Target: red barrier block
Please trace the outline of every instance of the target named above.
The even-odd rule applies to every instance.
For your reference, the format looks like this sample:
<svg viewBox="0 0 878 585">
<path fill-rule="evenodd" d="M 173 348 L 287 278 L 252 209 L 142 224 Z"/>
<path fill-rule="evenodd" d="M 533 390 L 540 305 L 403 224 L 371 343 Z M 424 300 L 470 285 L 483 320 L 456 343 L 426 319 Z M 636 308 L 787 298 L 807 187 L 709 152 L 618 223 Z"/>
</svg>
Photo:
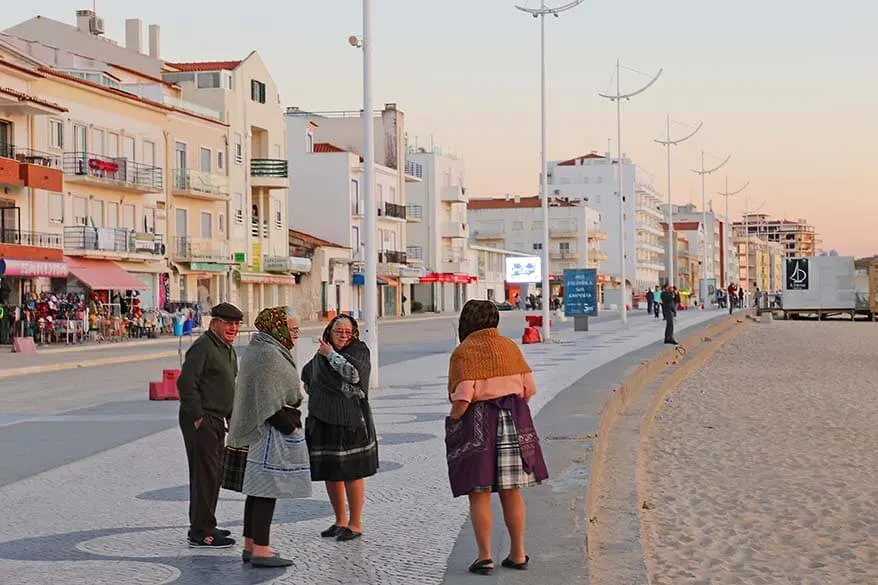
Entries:
<svg viewBox="0 0 878 585">
<path fill-rule="evenodd" d="M 177 369 L 163 369 L 162 381 L 168 381 L 176 383 L 177 379 L 181 376 L 181 370 Z"/>
<path fill-rule="evenodd" d="M 541 343 L 542 339 L 539 330 L 535 327 L 528 327 L 524 329 L 522 340 L 522 344 L 528 344 Z"/>
<path fill-rule="evenodd" d="M 36 347 L 33 338 L 27 337 L 25 338 L 17 338 L 13 339 L 13 347 L 12 349 L 13 353 L 36 353 Z"/>
<path fill-rule="evenodd" d="M 149 382 L 149 400 L 179 400 L 179 394 L 176 386 L 176 382 L 171 382 L 165 380 L 158 382 Z"/>
</svg>

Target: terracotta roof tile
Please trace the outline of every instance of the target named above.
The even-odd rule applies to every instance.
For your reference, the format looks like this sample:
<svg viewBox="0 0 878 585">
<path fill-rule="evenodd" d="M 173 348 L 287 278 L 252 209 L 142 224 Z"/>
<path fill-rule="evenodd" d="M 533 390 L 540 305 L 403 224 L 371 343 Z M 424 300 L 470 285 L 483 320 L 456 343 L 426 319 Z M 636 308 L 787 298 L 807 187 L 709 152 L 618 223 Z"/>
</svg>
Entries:
<svg viewBox="0 0 878 585">
<path fill-rule="evenodd" d="M 321 143 L 315 143 L 313 146 L 313 153 L 342 153 L 347 152 L 351 154 L 356 154 L 330 143 L 323 142 Z M 360 155 L 359 159 L 361 163 L 364 162 L 364 158 Z"/>
<path fill-rule="evenodd" d="M 230 60 L 228 61 L 215 61 L 193 62 L 181 62 L 177 63 L 167 62 L 167 65 L 183 72 L 201 72 L 223 70 L 234 70 L 241 64 L 242 60 Z"/>
<path fill-rule="evenodd" d="M 46 106 L 55 109 L 59 112 L 67 112 L 68 110 L 62 106 L 53 102 L 15 90 L 10 88 L 0 87 L 0 93 L 6 94 L 16 98 L 21 102 L 30 102 Z"/>
<path fill-rule="evenodd" d="M 312 244 L 318 247 L 333 247 L 337 248 L 348 249 L 349 247 L 326 240 L 317 237 L 307 233 L 291 229 L 290 228 L 289 233 L 290 238 L 296 238 L 303 241 L 303 242 Z"/>
<path fill-rule="evenodd" d="M 575 166 L 578 160 L 579 161 L 594 159 L 604 159 L 605 157 L 601 155 L 594 151 L 591 152 L 591 153 L 563 161 L 563 162 L 558 163 L 558 166 Z"/>
<path fill-rule="evenodd" d="M 538 196 L 530 196 L 526 197 L 520 197 L 516 203 L 515 198 L 491 198 L 471 199 L 468 201 L 467 208 L 472 210 L 491 209 L 539 208 L 542 204 L 542 199 Z M 550 206 L 555 207 L 577 207 L 581 205 L 581 202 L 577 200 L 568 200 L 561 198 L 554 197 L 550 199 Z"/>
<path fill-rule="evenodd" d="M 699 228 L 700 222 L 696 221 L 688 221 L 684 222 L 674 222 L 674 231 L 694 231 Z M 663 222 L 661 223 L 663 230 L 667 231 L 668 227 L 668 222 Z"/>
</svg>

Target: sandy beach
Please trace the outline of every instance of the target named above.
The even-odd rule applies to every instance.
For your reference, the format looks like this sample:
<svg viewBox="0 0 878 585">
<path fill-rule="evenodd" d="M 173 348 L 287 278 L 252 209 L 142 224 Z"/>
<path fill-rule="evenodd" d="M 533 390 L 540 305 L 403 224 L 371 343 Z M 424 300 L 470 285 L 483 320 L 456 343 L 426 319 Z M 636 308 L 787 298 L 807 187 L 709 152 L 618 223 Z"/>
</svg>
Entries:
<svg viewBox="0 0 878 585">
<path fill-rule="evenodd" d="M 652 426 L 640 456 L 638 474 L 639 493 L 647 508 L 640 510 L 650 583 L 654 585 L 784 584 L 845 585 L 878 583 L 878 361 L 878 326 L 871 323 L 829 322 L 778 322 L 768 325 L 755 324 L 720 349 L 704 367 L 690 376 L 677 391 L 669 395 Z"/>
</svg>

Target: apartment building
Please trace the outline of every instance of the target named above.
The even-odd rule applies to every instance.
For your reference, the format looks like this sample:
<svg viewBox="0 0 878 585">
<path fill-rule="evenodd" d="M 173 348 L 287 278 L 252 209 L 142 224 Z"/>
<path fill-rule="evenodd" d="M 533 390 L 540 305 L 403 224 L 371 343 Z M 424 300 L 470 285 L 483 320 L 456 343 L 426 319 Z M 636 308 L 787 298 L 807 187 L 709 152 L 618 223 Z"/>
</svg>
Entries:
<svg viewBox="0 0 878 585">
<path fill-rule="evenodd" d="M 660 224 L 664 217 L 658 207 L 663 202 L 660 194 L 655 190 L 651 176 L 624 155 L 622 159 L 622 191 L 624 198 L 623 214 L 625 233 L 620 234 L 619 202 L 615 174 L 618 159 L 592 152 L 572 159 L 549 162 L 547 179 L 550 193 L 557 196 L 587 200 L 589 206 L 598 211 L 602 228 L 608 235 L 603 247 L 609 258 L 602 264 L 602 270 L 617 286 L 621 275 L 620 238 L 624 237 L 626 244 L 625 270 L 628 283 L 636 290 L 652 288 L 659 283 L 659 278 L 665 266 L 663 232 Z"/>
<path fill-rule="evenodd" d="M 63 113 L 34 128 L 35 139 L 44 152 L 59 159 L 65 178 L 65 192 L 36 193 L 30 226 L 62 234 L 62 248 L 81 274 L 101 260 L 106 271 L 115 273 L 119 290 L 141 290 L 144 304 L 160 306 L 173 301 L 199 302 L 206 308 L 225 299 L 241 305 L 249 321 L 262 306 L 288 302 L 297 278 L 310 269 L 310 261 L 289 257 L 286 219 L 288 179 L 284 122 L 275 85 L 256 52 L 239 61 L 168 63 L 161 58 L 159 26 L 150 25 L 147 55 L 141 20 L 127 20 L 125 46 L 103 37 L 103 21 L 91 11 L 78 11 L 75 27 L 39 16 L 19 24 L 0 35 L 0 41 L 31 61 L 42 76 L 31 85 L 39 95 L 56 96 Z M 124 274 L 135 276 L 123 289 Z"/>
<path fill-rule="evenodd" d="M 428 150 L 424 148 L 410 149 L 407 161 L 415 168 L 422 169 L 421 181 L 409 184 L 406 192 L 407 212 L 407 256 L 411 265 L 424 267 L 425 273 L 416 284 L 411 285 L 411 299 L 418 301 L 429 312 L 459 311 L 468 298 L 478 298 L 475 285 L 479 279 L 478 263 L 479 255 L 470 253 L 468 243 L 470 233 L 467 215 L 467 203 L 469 199 L 466 186 L 464 161 L 457 156 L 446 154 L 437 146 Z M 497 291 L 493 287 L 482 292 L 490 291 Z"/>
<path fill-rule="evenodd" d="M 785 246 L 775 241 L 769 241 L 759 237 L 736 237 L 734 241 L 739 258 L 740 271 L 739 276 L 740 286 L 749 293 L 755 293 L 757 289 L 761 291 L 778 291 L 783 289 L 783 263 L 787 253 Z"/>
<path fill-rule="evenodd" d="M 315 320 L 321 318 L 331 319 L 340 314 L 349 313 L 352 305 L 351 266 L 351 249 L 347 246 L 319 238 L 311 234 L 294 230 L 289 230 L 290 257 L 310 259 L 312 266 L 311 271 L 303 276 L 292 304 L 301 318 Z"/>
<path fill-rule="evenodd" d="M 781 219 L 774 219 L 770 215 L 761 213 L 752 213 L 743 215 L 742 220 L 734 223 L 734 228 L 736 235 L 748 234 L 752 237 L 757 237 L 770 242 L 780 243 L 786 257 L 811 257 L 817 255 L 817 246 L 820 242 L 817 237 L 814 225 L 810 224 L 804 219 L 793 220 Z"/>
<path fill-rule="evenodd" d="M 607 238 L 600 213 L 582 200 L 563 197 L 552 197 L 549 206 L 549 228 L 550 244 L 548 269 L 552 286 L 551 296 L 559 296 L 562 292 L 564 268 L 590 267 L 598 269 L 600 284 L 609 284 L 609 279 L 604 270 L 603 264 L 608 256 L 600 247 Z M 508 196 L 504 198 L 471 198 L 468 203 L 468 219 L 472 229 L 472 240 L 479 245 L 532 255 L 542 256 L 543 244 L 543 214 L 540 197 Z"/>
<path fill-rule="evenodd" d="M 375 196 L 378 216 L 376 250 L 365 250 L 364 207 L 363 123 L 359 112 L 307 112 L 291 106 L 286 112 L 289 164 L 294 186 L 289 195 L 288 207 L 297 211 L 289 216 L 289 229 L 308 233 L 351 249 L 351 283 L 355 289 L 350 297 L 352 305 L 340 308 L 361 317 L 364 303 L 363 286 L 370 285 L 379 287 L 379 316 L 395 316 L 403 313 L 402 297 L 411 300 L 404 287 L 419 283 L 423 272 L 420 266 L 411 266 L 407 256 L 407 226 L 406 190 L 408 184 L 422 181 L 423 169 L 415 163 L 407 163 L 405 155 L 405 115 L 395 104 L 387 104 L 383 110 L 375 114 Z M 378 283 L 371 284 L 364 281 L 365 253 L 373 253 L 378 255 Z"/>
<path fill-rule="evenodd" d="M 703 249 L 704 235 L 704 230 L 700 219 L 695 221 L 678 221 L 675 214 L 674 221 L 674 237 L 676 241 L 676 254 L 674 258 L 674 272 L 673 285 L 680 290 L 698 297 L 700 293 L 699 280 L 703 276 L 702 258 L 698 251 Z M 665 234 L 665 257 L 670 265 L 670 254 L 668 249 L 669 235 L 669 222 L 662 222 L 661 226 Z M 660 277 L 664 283 L 668 280 L 670 266 L 666 266 Z"/>
</svg>

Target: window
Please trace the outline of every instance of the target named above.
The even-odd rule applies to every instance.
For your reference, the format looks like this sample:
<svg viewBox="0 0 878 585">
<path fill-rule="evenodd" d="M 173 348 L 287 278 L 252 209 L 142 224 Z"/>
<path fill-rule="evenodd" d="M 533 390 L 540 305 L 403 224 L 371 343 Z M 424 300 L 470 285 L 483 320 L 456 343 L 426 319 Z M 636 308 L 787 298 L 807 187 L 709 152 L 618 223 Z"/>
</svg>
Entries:
<svg viewBox="0 0 878 585">
<path fill-rule="evenodd" d="M 251 80 L 251 97 L 252 101 L 264 104 L 266 103 L 266 88 L 265 84 L 256 80 Z"/>
<path fill-rule="evenodd" d="M 135 138 L 130 136 L 124 136 L 123 139 L 123 150 L 122 148 L 123 157 L 131 161 L 135 161 Z"/>
<path fill-rule="evenodd" d="M 396 195 L 396 188 L 392 186 L 390 188 L 390 195 L 389 200 L 392 204 L 397 202 Z"/>
<path fill-rule="evenodd" d="M 73 225 L 87 225 L 87 199 L 84 197 L 74 197 L 72 206 L 73 216 Z"/>
<path fill-rule="evenodd" d="M 351 245 L 354 259 L 357 259 L 360 253 L 360 233 L 359 226 L 352 226 L 351 239 Z"/>
<path fill-rule="evenodd" d="M 242 137 L 240 133 L 235 133 L 233 139 L 233 149 L 234 159 L 236 164 L 243 164 L 243 158 Z"/>
<path fill-rule="evenodd" d="M 109 132 L 107 136 L 106 153 L 108 157 L 114 158 L 118 157 L 119 151 L 119 136 L 117 133 Z"/>
<path fill-rule="evenodd" d="M 351 184 L 351 214 L 356 216 L 361 214 L 360 198 L 359 189 L 359 183 L 357 179 L 352 179 Z"/>
<path fill-rule="evenodd" d="M 92 129 L 92 153 L 99 155 L 104 155 L 104 131 L 100 129 Z"/>
<path fill-rule="evenodd" d="M 88 152 L 87 145 L 87 128 L 82 125 L 74 125 L 74 150 L 78 153 L 84 153 Z"/>
<path fill-rule="evenodd" d="M 560 243 L 559 244 L 559 248 L 562 253 L 569 253 L 571 248 L 570 247 L 570 243 L 568 242 L 562 242 Z"/>
<path fill-rule="evenodd" d="M 397 235 L 395 231 L 389 231 L 388 236 L 389 236 L 387 249 L 391 251 L 397 251 L 397 241 L 396 237 Z"/>
<path fill-rule="evenodd" d="M 147 207 L 143 209 L 143 217 L 142 228 L 144 233 L 156 234 L 156 209 Z"/>
<path fill-rule="evenodd" d="M 177 237 L 186 237 L 188 232 L 188 213 L 186 209 L 177 208 L 175 211 L 175 232 Z"/>
<path fill-rule="evenodd" d="M 92 210 L 91 217 L 93 222 L 95 226 L 99 228 L 104 227 L 104 202 L 99 200 L 94 200 L 92 203 Z"/>
<path fill-rule="evenodd" d="M 236 193 L 233 197 L 233 211 L 236 224 L 242 224 L 244 219 L 243 210 L 243 197 L 241 193 Z"/>
<path fill-rule="evenodd" d="M 220 72 L 205 72 L 203 73 L 198 73 L 197 78 L 197 86 L 199 89 L 210 88 L 221 88 Z"/>
<path fill-rule="evenodd" d="M 386 250 L 385 234 L 385 230 L 381 229 L 378 229 L 378 238 L 379 252 L 382 252 Z"/>
<path fill-rule="evenodd" d="M 278 200 L 274 200 L 272 205 L 274 209 L 275 221 L 275 228 L 279 229 L 283 227 L 281 202 Z"/>
<path fill-rule="evenodd" d="M 513 221 L 512 224 L 512 230 L 516 231 L 524 229 L 523 228 L 523 222 L 521 221 Z"/>
<path fill-rule="evenodd" d="M 377 199 L 379 206 L 379 213 L 380 215 L 383 211 L 384 198 L 383 185 L 379 184 L 377 186 Z"/>
<path fill-rule="evenodd" d="M 221 150 L 217 150 L 217 169 L 221 171 L 224 167 L 224 154 Z"/>
<path fill-rule="evenodd" d="M 538 243 L 533 243 L 533 249 L 534 251 L 538 251 L 542 250 L 542 243 L 536 242 Z"/>
<path fill-rule="evenodd" d="M 212 152 L 209 148 L 201 147 L 200 150 L 200 170 L 205 173 L 211 173 L 212 157 Z"/>
<path fill-rule="evenodd" d="M 49 146 L 54 149 L 58 149 L 60 150 L 64 148 L 64 123 L 60 120 L 49 120 L 49 136 L 50 142 Z"/>
<path fill-rule="evenodd" d="M 119 217 L 119 203 L 115 202 L 109 202 L 107 205 L 107 220 L 106 227 L 110 228 L 114 228 L 118 227 Z"/>
<path fill-rule="evenodd" d="M 49 221 L 52 223 L 63 223 L 64 215 L 64 205 L 63 196 L 58 193 L 49 193 L 48 206 L 48 211 Z"/>
<path fill-rule="evenodd" d="M 126 204 L 122 206 L 122 227 L 130 230 L 134 230 L 136 226 L 135 221 L 135 205 L 131 204 Z"/>
<path fill-rule="evenodd" d="M 143 158 L 142 162 L 149 167 L 154 167 L 156 164 L 155 159 L 156 161 L 155 153 L 156 155 L 156 146 L 154 142 L 147 140 L 143 140 Z"/>
<path fill-rule="evenodd" d="M 212 239 L 212 214 L 207 212 L 201 212 L 200 216 L 201 224 L 201 237 L 207 239 Z"/>
<path fill-rule="evenodd" d="M 217 221 L 218 228 L 218 232 L 220 233 L 224 233 L 225 231 L 225 216 L 223 213 L 219 213 L 218 216 L 218 223 Z"/>
</svg>

